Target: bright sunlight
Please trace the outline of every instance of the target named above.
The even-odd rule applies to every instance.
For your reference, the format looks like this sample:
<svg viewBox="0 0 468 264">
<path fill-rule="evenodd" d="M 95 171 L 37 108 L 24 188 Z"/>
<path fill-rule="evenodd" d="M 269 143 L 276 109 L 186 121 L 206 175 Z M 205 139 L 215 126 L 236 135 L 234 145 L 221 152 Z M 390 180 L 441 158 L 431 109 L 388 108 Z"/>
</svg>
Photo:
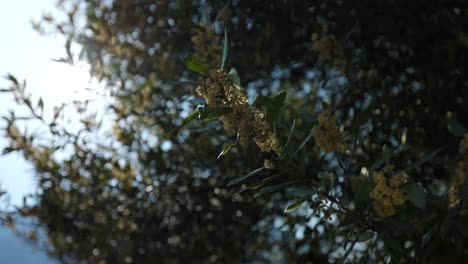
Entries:
<svg viewBox="0 0 468 264">
<path fill-rule="evenodd" d="M 44 65 L 44 77 L 48 79 L 47 81 L 48 85 L 45 90 L 48 99 L 55 104 L 59 104 L 69 102 L 75 100 L 84 100 L 93 98 L 95 95 L 95 89 L 98 83 L 90 77 L 89 71 L 90 67 L 89 64 L 84 63 L 80 63 L 73 65 L 52 61 Z"/>
</svg>

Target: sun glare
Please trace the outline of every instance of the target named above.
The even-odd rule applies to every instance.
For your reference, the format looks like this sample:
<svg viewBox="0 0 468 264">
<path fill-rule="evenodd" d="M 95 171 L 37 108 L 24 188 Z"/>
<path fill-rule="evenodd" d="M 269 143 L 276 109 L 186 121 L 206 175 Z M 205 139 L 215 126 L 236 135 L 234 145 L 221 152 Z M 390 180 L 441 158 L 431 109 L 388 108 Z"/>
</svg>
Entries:
<svg viewBox="0 0 468 264">
<path fill-rule="evenodd" d="M 74 65 L 56 62 L 51 62 L 46 65 L 47 69 L 44 69 L 48 77 L 45 97 L 49 98 L 53 103 L 63 103 L 75 100 L 86 100 L 95 95 L 96 82 L 91 77 L 89 71 L 90 67 L 89 64 L 81 63 Z"/>
</svg>

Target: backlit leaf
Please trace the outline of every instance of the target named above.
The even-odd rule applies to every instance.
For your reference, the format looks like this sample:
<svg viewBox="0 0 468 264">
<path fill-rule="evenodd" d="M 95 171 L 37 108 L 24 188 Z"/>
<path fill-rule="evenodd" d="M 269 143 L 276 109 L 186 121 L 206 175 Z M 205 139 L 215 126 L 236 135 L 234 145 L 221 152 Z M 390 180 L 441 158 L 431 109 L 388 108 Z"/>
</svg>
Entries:
<svg viewBox="0 0 468 264">
<path fill-rule="evenodd" d="M 231 148 L 239 142 L 236 141 L 234 142 L 232 142 L 225 145 L 222 151 L 218 156 L 218 159 L 222 156 L 228 153 Z"/>
<path fill-rule="evenodd" d="M 182 61 L 185 65 L 188 68 L 206 77 L 208 77 L 209 73 L 208 67 L 203 63 L 195 56 L 191 54 L 189 54 L 183 57 L 182 56 Z"/>
<path fill-rule="evenodd" d="M 287 206 L 285 210 L 283 211 L 285 212 L 289 212 L 295 210 L 301 206 L 307 199 L 302 199 L 300 200 L 295 202 Z"/>
</svg>

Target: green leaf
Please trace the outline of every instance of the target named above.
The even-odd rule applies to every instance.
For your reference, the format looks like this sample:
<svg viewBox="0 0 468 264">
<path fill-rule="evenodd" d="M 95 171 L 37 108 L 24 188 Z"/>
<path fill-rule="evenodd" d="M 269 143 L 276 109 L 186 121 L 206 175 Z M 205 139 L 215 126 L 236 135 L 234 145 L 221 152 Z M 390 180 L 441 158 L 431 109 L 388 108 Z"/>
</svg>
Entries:
<svg viewBox="0 0 468 264">
<path fill-rule="evenodd" d="M 330 110 L 331 109 L 331 105 L 328 103 L 324 101 L 320 102 L 322 103 L 322 106 L 323 110 Z"/>
<path fill-rule="evenodd" d="M 224 107 L 202 107 L 204 108 L 199 108 L 198 113 L 199 111 L 199 118 L 203 120 L 208 120 L 220 117 L 230 112 L 231 110 L 230 108 Z"/>
<path fill-rule="evenodd" d="M 186 67 L 206 77 L 208 77 L 209 73 L 208 67 L 203 63 L 195 56 L 191 54 L 188 54 L 182 58 L 181 57 L 182 61 Z"/>
<path fill-rule="evenodd" d="M 17 149 L 15 149 L 11 147 L 7 147 L 2 150 L 2 155 L 5 155 L 12 152 L 16 150 Z"/>
<path fill-rule="evenodd" d="M 261 190 L 261 191 L 255 194 L 254 197 L 257 197 L 263 194 L 270 192 L 272 192 L 283 189 L 284 188 L 293 184 L 297 183 L 299 181 L 289 181 L 291 182 L 287 182 L 279 184 L 266 187 L 262 189 Z"/>
<path fill-rule="evenodd" d="M 430 228 L 428 232 L 423 235 L 421 243 L 422 248 L 425 248 L 429 243 L 431 241 L 434 234 L 439 231 L 439 226 L 437 223 Z"/>
<path fill-rule="evenodd" d="M 357 209 L 362 208 L 366 205 L 369 200 L 369 194 L 372 189 L 372 186 L 368 183 L 362 183 L 359 187 L 356 194 L 355 199 L 355 205 Z"/>
<path fill-rule="evenodd" d="M 6 79 L 10 80 L 10 81 L 16 85 L 19 85 L 19 83 L 17 79 L 13 75 L 8 73 L 6 76 Z"/>
<path fill-rule="evenodd" d="M 234 85 L 240 86 L 240 78 L 238 74 L 238 73 L 235 68 L 231 68 L 229 72 L 229 76 Z"/>
<path fill-rule="evenodd" d="M 204 132 L 218 127 L 222 125 L 222 121 L 220 120 L 214 120 L 210 122 L 209 122 L 205 125 L 204 126 L 192 129 L 192 131 L 199 132 Z"/>
<path fill-rule="evenodd" d="M 280 112 L 282 108 L 285 104 L 284 102 L 286 98 L 287 94 L 287 92 L 286 91 L 282 91 L 272 98 L 261 95 L 257 96 L 257 97 L 254 102 L 253 105 L 257 106 L 260 105 L 264 106 L 266 109 L 266 121 L 270 123 L 272 123 L 276 122 L 279 116 Z"/>
<path fill-rule="evenodd" d="M 285 212 L 289 212 L 295 210 L 301 206 L 306 200 L 307 202 L 307 198 L 305 198 L 288 205 L 284 211 Z"/>
<path fill-rule="evenodd" d="M 71 64 L 71 61 L 67 58 L 60 58 L 58 59 L 51 59 L 52 61 L 60 63 Z"/>
<path fill-rule="evenodd" d="M 333 187 L 335 182 L 335 175 L 333 173 L 325 172 L 321 172 L 317 175 L 318 177 L 318 178 L 322 180 L 327 181 L 330 183 L 330 187 Z"/>
<path fill-rule="evenodd" d="M 447 127 L 450 132 L 456 136 L 461 137 L 463 137 L 466 132 L 466 130 L 460 122 L 454 118 L 450 118 L 447 123 Z"/>
<path fill-rule="evenodd" d="M 415 163 L 411 165 L 407 168 L 406 167 L 405 171 L 409 171 L 412 169 L 416 168 L 420 166 L 437 155 L 440 152 L 444 149 L 445 149 L 446 146 L 444 146 L 442 147 L 437 149 L 426 156 Z"/>
<path fill-rule="evenodd" d="M 374 232 L 369 230 L 367 230 L 365 231 L 359 235 L 358 240 L 357 238 L 357 242 L 364 242 L 368 240 L 373 238 L 374 236 Z"/>
<path fill-rule="evenodd" d="M 250 189 L 251 190 L 255 190 L 260 188 L 264 186 L 267 182 L 257 182 L 259 183 L 255 183 L 239 191 L 239 193 L 241 193 L 245 191 Z"/>
<path fill-rule="evenodd" d="M 258 105 L 262 105 L 268 107 L 271 103 L 271 98 L 261 95 L 260 95 L 254 100 L 253 105 L 257 106 Z"/>
<path fill-rule="evenodd" d="M 226 12 L 229 8 L 231 3 L 231 0 L 229 0 L 224 6 L 216 17 L 215 20 L 216 21 L 218 21 Z"/>
<path fill-rule="evenodd" d="M 71 65 L 72 64 L 74 63 L 72 51 L 71 53 L 71 39 L 67 39 L 65 46 L 66 51 L 68 59 L 68 61 Z"/>
<path fill-rule="evenodd" d="M 274 97 L 272 102 L 274 107 L 282 107 L 284 104 L 285 98 L 286 100 L 287 93 L 286 91 L 282 91 L 279 93 Z"/>
<path fill-rule="evenodd" d="M 180 125 L 174 128 L 167 133 L 168 134 L 163 135 L 163 138 L 165 138 L 167 137 L 175 131 L 183 127 L 189 123 L 196 118 L 199 114 L 198 110 L 196 110 L 193 112 L 184 119 L 182 125 Z"/>
<path fill-rule="evenodd" d="M 426 193 L 423 187 L 422 187 L 416 183 L 409 183 L 407 187 L 407 199 L 414 205 L 419 208 L 424 208 L 426 203 Z"/>
<path fill-rule="evenodd" d="M 41 96 L 38 101 L 37 106 L 36 108 L 41 110 L 42 112 L 43 110 L 44 105 L 43 100 Z"/>
<path fill-rule="evenodd" d="M 230 143 L 229 143 L 225 145 L 222 151 L 218 156 L 218 159 L 222 156 L 228 153 L 231 148 L 239 142 L 235 141 Z"/>
<path fill-rule="evenodd" d="M 265 169 L 265 167 L 261 167 L 249 173 L 248 174 L 241 177 L 237 178 L 234 179 L 227 183 L 228 188 L 230 186 L 235 185 L 239 183 L 244 181 L 250 177 L 260 172 Z"/>
<path fill-rule="evenodd" d="M 302 186 L 293 186 L 288 188 L 287 187 L 286 192 L 287 194 L 293 197 L 300 198 L 304 198 L 305 196 L 309 196 L 314 194 L 316 191 L 310 188 Z"/>
<path fill-rule="evenodd" d="M 248 189 L 254 190 L 258 189 L 268 183 L 282 175 L 294 169 L 291 168 L 289 168 L 287 169 L 272 175 L 268 177 L 261 180 L 261 182 L 258 182 L 251 185 L 240 191 L 241 192 L 242 192 Z M 298 197 L 300 198 L 304 197 L 302 196 Z"/>
<path fill-rule="evenodd" d="M 193 112 L 184 119 L 183 122 L 182 126 L 183 126 L 189 123 L 193 120 L 199 115 L 198 110 L 196 110 Z"/>
<path fill-rule="evenodd" d="M 299 151 L 299 150 L 303 148 L 308 141 L 312 138 L 313 134 L 313 130 L 311 130 L 309 134 L 301 144 L 298 148 L 293 154 L 290 159 L 292 159 Z"/>
<path fill-rule="evenodd" d="M 385 162 L 385 165 L 389 165 L 390 163 L 390 158 L 392 154 L 392 152 L 385 144 L 383 147 L 383 158 Z"/>
<path fill-rule="evenodd" d="M 287 140 L 283 148 L 285 150 L 287 147 L 293 134 L 295 129 L 296 119 L 294 119 L 290 130 L 288 136 Z"/>
<path fill-rule="evenodd" d="M 278 120 L 280 112 L 282 108 L 285 104 L 284 102 L 287 94 L 286 91 L 282 91 L 277 95 L 270 100 L 270 104 L 267 106 L 267 110 L 266 117 L 267 122 L 272 123 L 276 122 Z"/>
<path fill-rule="evenodd" d="M 224 39 L 223 50 L 221 66 L 221 70 L 223 70 L 227 61 L 229 54 L 229 44 L 227 32 L 227 30 L 225 27 L 224 34 Z"/>
</svg>

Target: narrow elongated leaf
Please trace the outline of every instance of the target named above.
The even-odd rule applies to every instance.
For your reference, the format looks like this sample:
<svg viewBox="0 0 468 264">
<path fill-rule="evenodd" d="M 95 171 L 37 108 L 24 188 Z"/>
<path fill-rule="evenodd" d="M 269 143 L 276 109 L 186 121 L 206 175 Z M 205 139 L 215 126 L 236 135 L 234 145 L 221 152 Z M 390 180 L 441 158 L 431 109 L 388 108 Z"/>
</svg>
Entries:
<svg viewBox="0 0 468 264">
<path fill-rule="evenodd" d="M 183 125 L 185 125 L 189 123 L 193 120 L 199 115 L 198 110 L 196 110 L 189 115 L 183 120 Z"/>
<path fill-rule="evenodd" d="M 432 239 L 433 235 L 439 230 L 439 226 L 440 225 L 436 224 L 432 226 L 427 233 L 423 235 L 421 245 L 423 248 L 427 246 Z"/>
<path fill-rule="evenodd" d="M 405 171 L 409 171 L 412 169 L 416 168 L 420 166 L 437 155 L 440 152 L 444 149 L 445 149 L 446 146 L 444 146 L 442 147 L 437 149 L 415 163 L 411 165 L 407 168 L 406 167 Z"/>
<path fill-rule="evenodd" d="M 227 11 L 230 7 L 231 3 L 231 0 L 229 0 L 224 6 L 218 14 L 215 19 L 215 21 L 221 20 L 220 19 Z"/>
<path fill-rule="evenodd" d="M 293 154 L 291 157 L 291 158 L 295 156 L 300 150 L 301 149 L 305 146 L 306 143 L 310 140 L 313 135 L 313 131 L 311 130 L 309 134 L 306 138 L 301 144 L 298 148 Z"/>
<path fill-rule="evenodd" d="M 15 151 L 15 149 L 11 147 L 7 147 L 2 150 L 2 155 L 5 155 L 14 151 Z"/>
<path fill-rule="evenodd" d="M 265 167 L 261 167 L 249 173 L 248 174 L 241 177 L 237 178 L 234 179 L 227 183 L 228 188 L 230 186 L 235 185 L 239 183 L 244 181 L 250 177 L 260 172 L 265 169 Z"/>
<path fill-rule="evenodd" d="M 386 165 L 389 165 L 390 163 L 390 158 L 392 154 L 391 150 L 385 145 L 383 147 L 383 157 Z"/>
<path fill-rule="evenodd" d="M 250 189 L 251 190 L 256 190 L 264 186 L 267 182 L 260 182 L 253 184 L 245 188 L 240 190 L 239 193 L 241 193 L 245 191 Z"/>
<path fill-rule="evenodd" d="M 236 141 L 234 142 L 232 142 L 225 145 L 222 151 L 218 156 L 218 159 L 222 156 L 228 153 L 231 148 L 239 142 Z"/>
<path fill-rule="evenodd" d="M 262 187 L 266 184 L 277 178 L 282 175 L 294 169 L 291 168 L 289 168 L 287 169 L 272 175 L 268 177 L 263 179 L 259 182 L 253 184 L 240 191 L 241 192 L 242 192 L 248 189 L 254 190 L 258 189 Z"/>
<path fill-rule="evenodd" d="M 342 258 L 339 260 L 338 264 L 344 264 L 347 260 L 348 257 L 351 252 L 352 250 L 353 252 L 354 247 L 357 242 L 357 239 L 355 239 L 355 240 L 351 242 L 351 244 L 346 251 Z M 347 244 L 347 242 L 345 245 L 345 249 Z"/>
<path fill-rule="evenodd" d="M 307 198 L 303 199 L 302 199 L 291 204 L 287 206 L 285 210 L 283 211 L 285 212 L 289 212 L 295 210 L 301 206 L 307 199 Z"/>
<path fill-rule="evenodd" d="M 198 110 L 196 110 L 193 112 L 184 119 L 182 125 L 180 125 L 174 128 L 166 134 L 161 137 L 165 138 L 167 137 L 175 131 L 183 127 L 195 119 L 199 114 Z"/>
<path fill-rule="evenodd" d="M 215 118 L 221 117 L 221 116 L 226 114 L 230 112 L 231 110 L 230 108 L 224 107 L 205 107 L 203 108 L 199 108 L 198 113 L 199 111 L 199 118 L 203 120 L 209 120 Z"/>
<path fill-rule="evenodd" d="M 40 111 L 44 111 L 43 110 L 44 105 L 43 100 L 41 96 L 38 101 L 36 109 L 40 109 Z"/>
<path fill-rule="evenodd" d="M 60 58 L 58 59 L 51 59 L 52 61 L 62 63 L 71 64 L 71 61 L 67 58 Z"/>
<path fill-rule="evenodd" d="M 10 80 L 12 82 L 16 85 L 20 84 L 19 83 L 17 79 L 13 75 L 8 73 L 6 76 L 6 79 Z"/>
<path fill-rule="evenodd" d="M 208 67 L 203 63 L 195 56 L 191 54 L 189 54 L 181 58 L 186 67 L 206 77 L 208 77 L 209 73 Z"/>
<path fill-rule="evenodd" d="M 65 50 L 66 49 L 68 63 L 73 64 L 74 64 L 73 53 L 72 55 L 71 48 L 71 39 L 67 39 L 65 46 Z"/>
<path fill-rule="evenodd" d="M 400 148 L 394 149 L 390 151 L 389 149 L 385 147 L 386 148 L 382 151 L 382 155 L 381 158 L 372 164 L 369 169 L 370 171 L 374 171 L 378 169 L 379 167 L 383 166 L 386 162 L 391 160 L 394 157 L 398 156 L 404 149 L 405 148 Z"/>
<path fill-rule="evenodd" d="M 227 30 L 225 27 L 224 34 L 224 39 L 223 50 L 221 66 L 221 70 L 223 70 L 227 61 L 229 54 L 229 44 L 227 32 Z"/>
<path fill-rule="evenodd" d="M 288 136 L 287 140 L 283 148 L 285 150 L 287 147 L 293 134 L 295 129 L 296 119 L 294 119 L 290 130 Z"/>
<path fill-rule="evenodd" d="M 222 125 L 222 121 L 220 120 L 214 120 L 210 122 L 209 122 L 205 125 L 204 126 L 192 129 L 192 131 L 199 132 L 204 132 L 218 127 Z"/>
<path fill-rule="evenodd" d="M 277 191 L 283 189 L 288 186 L 289 186 L 298 182 L 299 181 L 290 181 L 292 182 L 288 182 L 279 184 L 266 187 L 261 189 L 259 192 L 254 195 L 254 197 L 257 197 L 266 193 L 271 192 Z"/>
<path fill-rule="evenodd" d="M 310 188 L 302 186 L 295 186 L 287 188 L 286 193 L 291 196 L 293 197 L 300 198 L 304 198 L 307 196 L 313 195 L 316 191 Z"/>
</svg>

